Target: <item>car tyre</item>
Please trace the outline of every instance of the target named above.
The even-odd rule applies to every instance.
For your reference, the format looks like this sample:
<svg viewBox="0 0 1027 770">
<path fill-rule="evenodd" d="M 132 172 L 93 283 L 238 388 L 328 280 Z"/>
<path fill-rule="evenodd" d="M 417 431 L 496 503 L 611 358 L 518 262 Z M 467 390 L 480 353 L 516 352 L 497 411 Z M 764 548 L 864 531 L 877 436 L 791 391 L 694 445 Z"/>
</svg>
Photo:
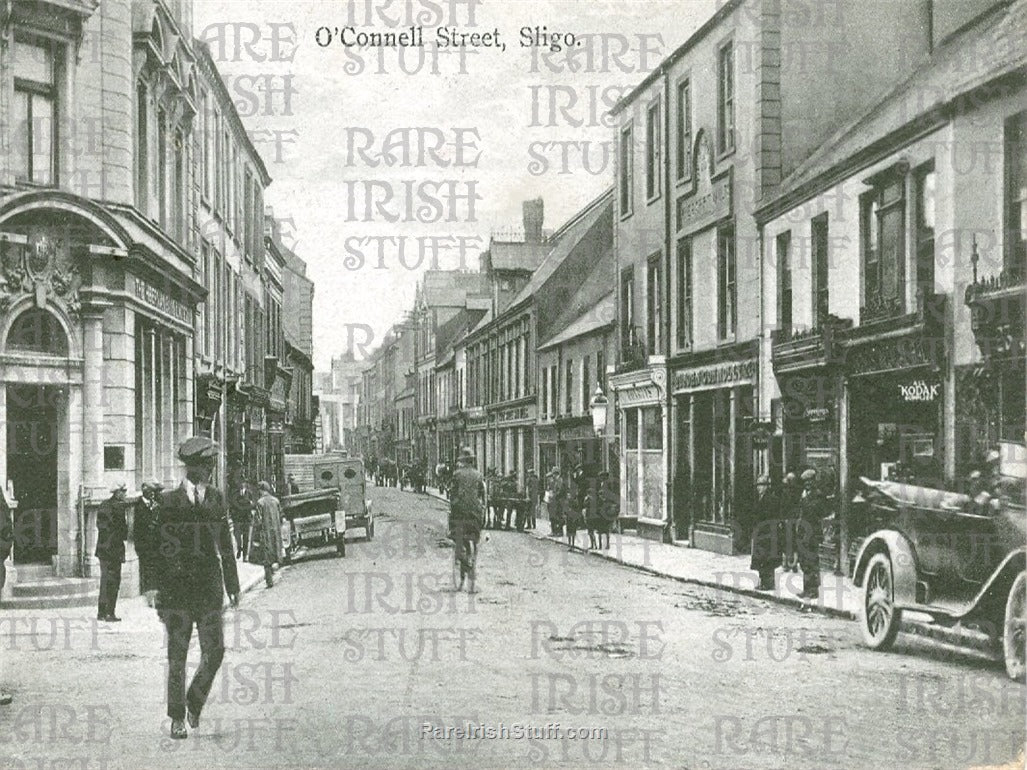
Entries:
<svg viewBox="0 0 1027 770">
<path fill-rule="evenodd" d="M 863 582 L 864 588 L 862 597 L 860 618 L 862 635 L 866 646 L 876 650 L 886 650 L 894 643 L 901 621 L 901 610 L 895 606 L 894 595 L 894 578 L 892 564 L 888 553 L 882 552 L 872 556 L 867 566 Z"/>
<path fill-rule="evenodd" d="M 1003 631 L 1003 651 L 1007 675 L 1013 680 L 1024 682 L 1027 671 L 1027 663 L 1025 663 L 1025 645 L 1027 645 L 1027 572 L 1021 571 L 1013 581 L 1006 601 Z"/>
</svg>

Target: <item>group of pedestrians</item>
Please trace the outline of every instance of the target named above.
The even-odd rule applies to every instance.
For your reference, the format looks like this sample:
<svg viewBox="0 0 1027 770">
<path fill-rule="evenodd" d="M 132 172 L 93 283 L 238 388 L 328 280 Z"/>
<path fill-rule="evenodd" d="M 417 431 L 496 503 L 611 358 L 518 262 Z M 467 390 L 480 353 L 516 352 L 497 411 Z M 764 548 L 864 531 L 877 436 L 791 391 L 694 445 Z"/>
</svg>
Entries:
<svg viewBox="0 0 1027 770">
<path fill-rule="evenodd" d="M 578 532 L 584 529 L 588 531 L 588 548 L 593 549 L 608 549 L 610 532 L 616 526 L 619 516 L 619 494 L 606 471 L 593 475 L 586 472 L 583 464 L 579 463 L 569 476 L 565 476 L 558 466 L 554 466 L 546 476 L 544 497 L 542 502 L 550 521 L 551 534 L 555 536 L 566 536 L 568 547 L 573 549 L 576 545 Z"/>
<path fill-rule="evenodd" d="M 273 566 L 283 560 L 282 513 L 280 502 L 269 482 L 260 480 L 255 490 L 244 474 L 232 491 L 229 504 L 236 545 L 236 557 L 264 567 L 265 583 L 268 588 L 273 587 Z M 290 495 L 298 491 L 295 481 L 291 475 L 288 481 Z"/>
<path fill-rule="evenodd" d="M 779 485 L 767 475 L 758 478 L 752 512 L 752 528 L 750 568 L 759 572 L 759 590 L 775 590 L 775 571 L 779 567 L 794 571 L 801 570 L 803 575 L 802 598 L 815 599 L 819 596 L 820 576 L 819 553 L 823 535 L 821 522 L 829 513 L 829 502 L 818 479 L 816 469 L 808 468 L 799 475 L 787 473 Z"/>
<path fill-rule="evenodd" d="M 533 469 L 529 468 L 526 473 L 523 489 L 519 486 L 516 472 L 512 470 L 505 476 L 497 475 L 494 470 L 490 470 L 485 479 L 488 492 L 488 505 L 485 512 L 485 527 L 493 529 L 516 530 L 520 532 L 535 530 L 536 524 L 536 516 L 540 498 L 540 485 L 538 476 Z"/>
</svg>

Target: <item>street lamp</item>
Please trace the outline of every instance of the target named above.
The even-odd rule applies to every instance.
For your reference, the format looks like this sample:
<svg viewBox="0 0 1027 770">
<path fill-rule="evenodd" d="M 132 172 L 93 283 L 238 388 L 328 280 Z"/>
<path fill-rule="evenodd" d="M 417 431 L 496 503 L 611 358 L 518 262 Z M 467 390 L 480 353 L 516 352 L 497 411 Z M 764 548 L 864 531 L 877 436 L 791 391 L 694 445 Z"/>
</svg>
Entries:
<svg viewBox="0 0 1027 770">
<path fill-rule="evenodd" d="M 598 384 L 590 404 L 590 410 L 594 432 L 597 437 L 601 437 L 604 435 L 607 418 L 607 413 L 609 401 L 602 390 L 601 385 Z"/>
</svg>

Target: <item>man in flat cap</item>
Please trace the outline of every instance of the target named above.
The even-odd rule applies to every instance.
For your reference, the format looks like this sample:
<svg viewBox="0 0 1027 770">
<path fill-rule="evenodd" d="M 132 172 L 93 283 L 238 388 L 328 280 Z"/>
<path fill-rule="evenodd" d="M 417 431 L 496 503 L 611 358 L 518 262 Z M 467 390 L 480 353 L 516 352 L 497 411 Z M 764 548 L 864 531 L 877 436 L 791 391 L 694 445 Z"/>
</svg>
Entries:
<svg viewBox="0 0 1027 770">
<path fill-rule="evenodd" d="M 222 622 L 223 600 L 226 590 L 231 606 L 238 606 L 240 591 L 229 518 L 222 494 L 210 483 L 218 449 L 218 445 L 205 436 L 193 436 L 179 446 L 178 456 L 185 466 L 185 477 L 178 487 L 163 494 L 160 504 L 160 521 L 157 547 L 152 555 L 157 588 L 156 603 L 158 614 L 165 626 L 168 658 L 167 691 L 167 712 L 172 721 L 171 738 L 187 738 L 185 719 L 194 728 L 198 727 L 200 715 L 224 655 L 224 642 Z M 200 663 L 187 691 L 185 677 L 188 650 L 194 624 L 197 629 L 201 653 Z"/>
<path fill-rule="evenodd" d="M 815 601 L 819 596 L 820 578 L 819 549 L 823 538 L 821 522 L 827 513 L 826 506 L 827 502 L 820 488 L 817 471 L 811 468 L 803 471 L 800 477 L 802 491 L 799 503 L 799 519 L 797 529 L 797 541 L 799 557 L 799 566 L 803 573 L 803 591 L 801 596 Z"/>
<path fill-rule="evenodd" d="M 476 564 L 477 552 L 487 499 L 486 486 L 482 475 L 475 467 L 475 457 L 470 448 L 464 447 L 457 460 L 459 466 L 452 476 L 449 521 L 449 533 L 454 542 L 455 558 L 459 566 L 459 579 L 458 590 L 463 588 L 465 579 L 469 579 L 469 591 L 475 594 Z"/>
<path fill-rule="evenodd" d="M 97 618 L 101 621 L 110 622 L 120 622 L 115 613 L 118 594 L 120 589 L 122 565 L 126 554 L 125 543 L 128 533 L 126 513 L 126 484 L 120 484 L 112 488 L 112 496 L 102 503 L 97 510 L 97 536 L 95 553 L 100 565 L 100 581 Z"/>
</svg>

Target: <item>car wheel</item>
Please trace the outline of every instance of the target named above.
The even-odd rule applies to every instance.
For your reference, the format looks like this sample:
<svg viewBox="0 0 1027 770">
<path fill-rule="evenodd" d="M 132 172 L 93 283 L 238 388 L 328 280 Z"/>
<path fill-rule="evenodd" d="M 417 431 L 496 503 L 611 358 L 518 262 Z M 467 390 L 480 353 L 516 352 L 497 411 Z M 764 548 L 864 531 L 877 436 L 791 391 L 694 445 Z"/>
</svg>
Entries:
<svg viewBox="0 0 1027 770">
<path fill-rule="evenodd" d="M 894 604 L 894 585 L 892 563 L 887 553 L 877 553 L 871 559 L 867 567 L 864 579 L 864 589 L 861 607 L 861 628 L 864 641 L 871 649 L 884 650 L 889 648 L 895 640 L 901 620 L 901 611 Z"/>
<path fill-rule="evenodd" d="M 1027 671 L 1025 660 L 1025 645 L 1027 645 L 1027 572 L 1021 571 L 1012 583 L 1007 599 L 1004 618 L 1003 647 L 1006 671 L 1011 679 L 1023 682 Z"/>
</svg>

